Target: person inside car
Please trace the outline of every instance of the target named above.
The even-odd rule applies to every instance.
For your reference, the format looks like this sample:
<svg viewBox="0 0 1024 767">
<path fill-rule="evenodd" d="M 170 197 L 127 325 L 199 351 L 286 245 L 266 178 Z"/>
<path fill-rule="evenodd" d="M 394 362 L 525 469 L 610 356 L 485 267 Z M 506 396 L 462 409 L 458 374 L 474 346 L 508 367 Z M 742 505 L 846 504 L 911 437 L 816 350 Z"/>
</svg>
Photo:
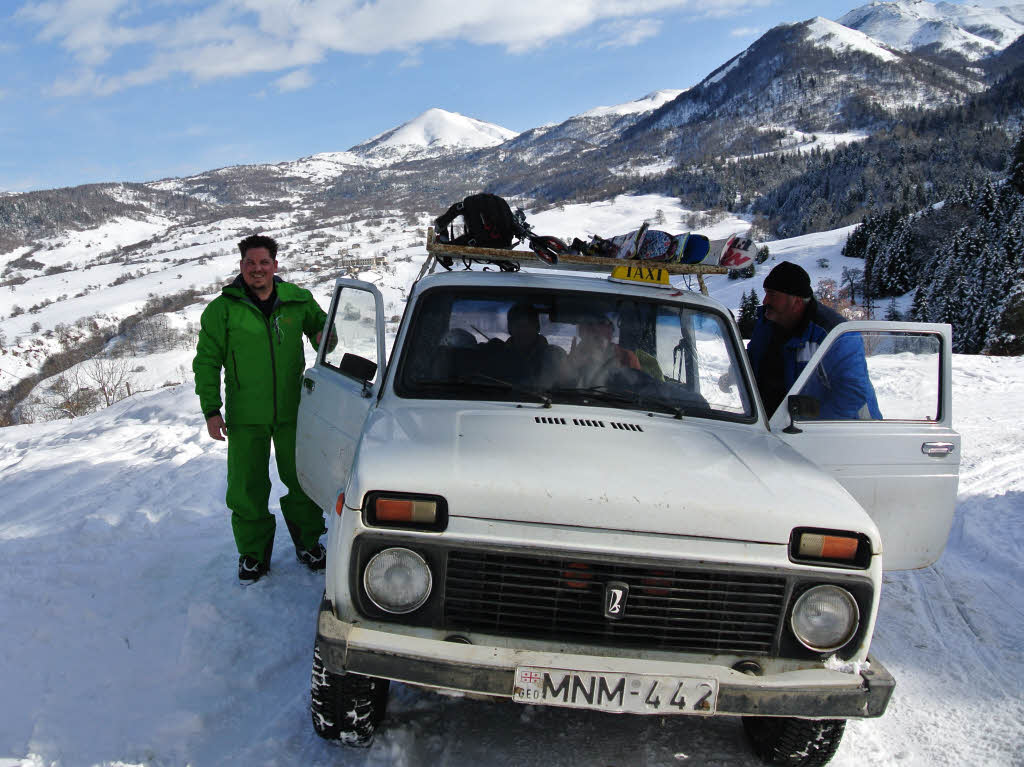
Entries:
<svg viewBox="0 0 1024 767">
<path fill-rule="evenodd" d="M 578 340 L 574 345 L 568 357 L 569 367 L 575 379 L 574 384 L 581 387 L 607 386 L 610 378 L 621 371 L 626 370 L 641 372 L 642 367 L 635 353 L 613 342 L 614 328 L 612 321 L 602 312 L 591 312 L 583 316 L 577 324 Z"/>
<path fill-rule="evenodd" d="M 508 340 L 492 339 L 487 344 L 490 358 L 484 372 L 493 377 L 512 382 L 524 383 L 546 389 L 563 376 L 566 362 L 566 354 L 560 347 L 550 344 L 540 332 L 540 321 L 538 309 L 528 302 L 519 302 L 510 307 L 506 315 L 508 335 Z"/>
</svg>

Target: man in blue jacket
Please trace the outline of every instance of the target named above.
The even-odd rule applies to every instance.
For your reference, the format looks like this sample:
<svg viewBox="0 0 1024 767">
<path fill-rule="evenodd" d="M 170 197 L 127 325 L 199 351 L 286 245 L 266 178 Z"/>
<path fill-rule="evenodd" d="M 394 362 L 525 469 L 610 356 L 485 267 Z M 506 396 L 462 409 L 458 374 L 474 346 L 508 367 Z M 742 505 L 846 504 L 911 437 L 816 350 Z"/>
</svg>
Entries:
<svg viewBox="0 0 1024 767">
<path fill-rule="evenodd" d="M 773 413 L 782 402 L 825 336 L 838 324 L 845 321 L 843 316 L 814 300 L 809 275 L 798 265 L 784 261 L 772 269 L 764 281 L 765 296 L 758 310 L 754 329 L 748 347 L 748 354 L 762 400 L 769 414 Z M 860 333 L 847 333 L 834 343 L 799 394 L 816 398 L 820 404 L 819 418 L 825 420 L 882 419 L 868 372 Z"/>
</svg>

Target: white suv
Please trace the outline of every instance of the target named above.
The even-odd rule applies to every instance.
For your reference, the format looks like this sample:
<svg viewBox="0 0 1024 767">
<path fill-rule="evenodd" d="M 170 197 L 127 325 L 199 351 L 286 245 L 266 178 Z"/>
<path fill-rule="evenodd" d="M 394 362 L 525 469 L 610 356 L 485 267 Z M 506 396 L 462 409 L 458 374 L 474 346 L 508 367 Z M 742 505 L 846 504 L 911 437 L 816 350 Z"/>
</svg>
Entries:
<svg viewBox="0 0 1024 767">
<path fill-rule="evenodd" d="M 951 425 L 949 326 L 855 321 L 837 327 L 814 354 L 782 407 L 768 415 L 759 400 L 735 321 L 723 305 L 698 294 L 627 279 L 467 271 L 430 275 L 415 283 L 387 365 L 382 295 L 369 283 L 338 279 L 326 328 L 331 339 L 304 376 L 296 463 L 303 487 L 329 514 L 328 563 L 313 660 L 312 718 L 319 735 L 354 745 L 368 745 L 385 712 L 389 681 L 508 698 L 521 702 L 641 714 L 741 715 L 754 751 L 770 764 L 825 764 L 838 747 L 847 717 L 879 717 L 893 692 L 894 679 L 869 653 L 884 569 L 924 567 L 940 556 L 950 529 L 957 483 L 959 440 Z M 813 417 L 817 404 L 801 392 L 839 335 L 858 333 L 883 419 L 827 422 Z M 510 336 L 510 320 L 536 325 L 522 343 Z"/>
</svg>

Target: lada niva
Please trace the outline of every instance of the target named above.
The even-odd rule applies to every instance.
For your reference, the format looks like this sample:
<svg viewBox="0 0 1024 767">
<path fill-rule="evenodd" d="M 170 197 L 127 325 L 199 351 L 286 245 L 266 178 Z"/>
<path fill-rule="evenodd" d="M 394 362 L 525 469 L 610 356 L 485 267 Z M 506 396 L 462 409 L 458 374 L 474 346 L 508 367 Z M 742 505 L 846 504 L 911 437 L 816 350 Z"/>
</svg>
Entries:
<svg viewBox="0 0 1024 767">
<path fill-rule="evenodd" d="M 952 430 L 949 326 L 853 321 L 835 328 L 812 356 L 777 412 L 764 412 L 735 320 L 722 304 L 697 293 L 674 288 L 653 269 L 625 268 L 626 275 L 608 276 L 467 271 L 428 275 L 414 284 L 388 359 L 382 295 L 371 283 L 338 279 L 327 323 L 330 340 L 304 375 L 298 427 L 297 465 L 301 483 L 328 515 L 327 568 L 312 666 L 312 719 L 317 734 L 352 745 L 368 745 L 384 716 L 390 681 L 525 703 L 642 715 L 740 716 L 753 750 L 769 764 L 822 765 L 836 752 L 848 717 L 880 717 L 894 689 L 894 679 L 869 652 L 884 570 L 927 566 L 941 554 L 951 526 L 959 465 L 959 436 Z M 842 335 L 856 334 L 882 418 L 825 421 L 807 383 Z"/>
</svg>

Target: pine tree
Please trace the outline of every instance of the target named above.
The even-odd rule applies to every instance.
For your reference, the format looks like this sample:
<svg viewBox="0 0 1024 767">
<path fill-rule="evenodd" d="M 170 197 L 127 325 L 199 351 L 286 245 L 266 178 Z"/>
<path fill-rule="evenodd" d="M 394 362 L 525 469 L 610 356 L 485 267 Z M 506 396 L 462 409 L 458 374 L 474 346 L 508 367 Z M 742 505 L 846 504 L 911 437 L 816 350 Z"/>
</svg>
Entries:
<svg viewBox="0 0 1024 767">
<path fill-rule="evenodd" d="M 884 238 L 878 235 L 874 235 L 869 242 L 865 256 L 865 278 L 864 291 L 866 297 L 877 297 L 885 295 L 883 285 L 888 269 L 888 252 Z"/>
<path fill-rule="evenodd" d="M 969 230 L 965 226 L 957 231 L 949 242 L 936 257 L 936 265 L 932 278 L 927 287 L 922 301 L 927 307 L 925 322 L 941 322 L 953 324 L 956 319 L 956 300 L 953 295 L 957 287 L 960 264 Z"/>
<path fill-rule="evenodd" d="M 842 253 L 843 257 L 860 258 L 864 258 L 868 237 L 867 217 L 858 226 L 851 231 L 843 248 Z"/>
<path fill-rule="evenodd" d="M 913 281 L 910 262 L 912 233 L 910 219 L 906 216 L 899 223 L 886 250 L 885 272 L 881 277 L 881 286 L 882 292 L 876 291 L 877 295 L 903 295 L 913 287 Z"/>
<path fill-rule="evenodd" d="M 750 294 L 744 293 L 740 305 L 738 324 L 741 335 L 745 340 L 751 338 L 754 326 L 756 320 L 757 300 L 756 292 L 752 288 Z"/>
<path fill-rule="evenodd" d="M 1024 274 L 1016 282 L 1014 286 L 1000 307 L 999 316 L 986 341 L 986 351 L 993 355 L 1015 356 L 1024 355 Z"/>
<path fill-rule="evenodd" d="M 892 297 L 884 317 L 885 321 L 897 322 L 902 320 L 903 318 L 896 306 L 895 297 Z"/>
<path fill-rule="evenodd" d="M 984 217 L 986 221 L 996 221 L 999 216 L 999 196 L 996 189 L 991 180 L 987 180 L 980 188 L 973 207 Z"/>
<path fill-rule="evenodd" d="M 919 285 L 916 289 L 910 310 L 908 319 L 917 322 L 928 322 L 928 305 L 926 299 L 926 289 Z"/>
<path fill-rule="evenodd" d="M 1015 211 L 1001 231 L 1002 254 L 1005 260 L 1001 267 L 1004 279 L 999 295 L 999 304 L 992 313 L 984 343 L 984 349 L 987 353 L 1001 355 L 1024 355 L 1024 255 L 1021 251 L 1021 243 L 1024 239 L 1024 194 L 1019 200 Z"/>
<path fill-rule="evenodd" d="M 1018 194 L 1024 195 L 1024 127 L 1022 127 L 1019 132 L 1014 146 L 1010 156 L 1007 171 L 1007 176 L 1008 184 L 1015 189 Z"/>
<path fill-rule="evenodd" d="M 983 349 L 1003 296 L 999 293 L 1004 279 L 1004 274 L 1001 268 L 1005 258 L 999 238 L 989 237 L 985 242 L 973 263 L 973 268 L 966 285 L 964 301 L 967 312 L 959 329 L 961 338 L 961 349 L 968 353 L 978 353 Z"/>
</svg>

